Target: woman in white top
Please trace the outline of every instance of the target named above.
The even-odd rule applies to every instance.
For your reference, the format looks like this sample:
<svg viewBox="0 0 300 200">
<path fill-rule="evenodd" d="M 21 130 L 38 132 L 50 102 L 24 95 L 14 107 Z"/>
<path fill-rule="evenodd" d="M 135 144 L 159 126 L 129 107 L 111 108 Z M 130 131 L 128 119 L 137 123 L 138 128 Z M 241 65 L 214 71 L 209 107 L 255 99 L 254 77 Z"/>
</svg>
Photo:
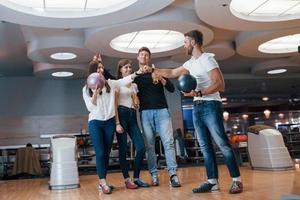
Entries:
<svg viewBox="0 0 300 200">
<path fill-rule="evenodd" d="M 91 137 L 95 152 L 96 156 L 96 165 L 97 173 L 99 177 L 99 187 L 104 194 L 109 194 L 112 192 L 112 188 L 107 185 L 106 181 L 107 169 L 109 161 L 109 157 L 111 149 L 116 125 L 115 122 L 115 90 L 121 86 L 129 85 L 137 75 L 137 73 L 135 73 L 122 79 L 117 80 L 113 80 L 109 79 L 105 81 L 105 85 L 102 89 L 100 88 L 93 91 L 85 85 L 82 90 L 85 103 L 88 110 L 90 112 L 88 121 L 89 131 Z M 89 68 L 88 75 L 95 72 L 102 73 L 102 75 L 104 71 L 104 67 L 101 60 L 100 55 L 94 57 L 93 61 L 89 64 Z"/>
<path fill-rule="evenodd" d="M 117 138 L 119 146 L 119 158 L 120 164 L 125 182 L 126 187 L 132 189 L 139 187 L 148 187 L 150 186 L 139 178 L 139 177 L 145 152 L 145 146 L 143 138 L 137 122 L 136 110 L 139 105 L 139 101 L 137 95 L 137 86 L 134 82 L 127 85 L 120 87 L 116 94 L 117 100 L 118 109 L 116 115 L 116 124 Z M 128 164 L 126 159 L 127 149 L 127 134 L 129 135 L 132 141 L 136 151 L 136 154 L 134 162 L 134 183 L 132 183 L 129 177 L 128 168 Z M 117 78 L 119 79 L 130 76 L 132 73 L 132 61 L 127 59 L 121 59 L 118 64 L 118 73 Z"/>
</svg>

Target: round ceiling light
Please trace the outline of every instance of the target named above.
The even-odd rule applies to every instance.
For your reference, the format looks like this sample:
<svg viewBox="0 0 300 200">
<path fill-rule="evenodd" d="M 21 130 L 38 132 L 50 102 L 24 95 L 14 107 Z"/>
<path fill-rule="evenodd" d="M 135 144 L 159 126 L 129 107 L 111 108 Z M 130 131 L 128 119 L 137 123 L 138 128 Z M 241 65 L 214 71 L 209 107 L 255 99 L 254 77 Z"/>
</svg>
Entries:
<svg viewBox="0 0 300 200">
<path fill-rule="evenodd" d="M 293 34 L 295 35 L 290 35 L 273 39 L 264 43 L 260 45 L 259 45 L 258 49 L 260 52 L 272 54 L 291 53 L 296 52 L 298 51 L 298 47 L 300 43 L 300 34 Z"/>
<path fill-rule="evenodd" d="M 269 97 L 262 97 L 263 102 L 264 101 L 268 101 L 269 99 Z"/>
<path fill-rule="evenodd" d="M 245 20 L 263 22 L 288 21 L 287 20 L 299 19 L 300 13 L 300 2 L 296 0 L 258 0 L 252 1 L 236 0 L 232 0 L 230 4 L 230 9 L 231 13 L 237 17 Z"/>
<path fill-rule="evenodd" d="M 279 74 L 287 72 L 287 69 L 273 69 L 275 70 L 271 70 L 267 72 L 267 74 L 274 75 L 275 74 Z"/>
<path fill-rule="evenodd" d="M 53 72 L 51 75 L 54 77 L 68 77 L 73 76 L 73 72 L 61 71 L 57 71 L 59 72 Z"/>
<path fill-rule="evenodd" d="M 67 52 L 58 52 L 60 53 L 55 53 L 50 55 L 51 58 L 57 60 L 70 60 L 76 58 L 77 56 L 76 54 Z"/>
<path fill-rule="evenodd" d="M 54 17 L 56 18 L 60 17 L 69 18 L 87 17 L 91 16 L 102 15 L 118 11 L 127 7 L 135 3 L 138 0 L 83 0 L 63 0 L 65 1 L 57 0 L 6 0 L 2 2 L 5 6 L 17 11 L 29 14 L 40 16 Z"/>
<path fill-rule="evenodd" d="M 132 53 L 137 53 L 139 48 L 144 46 L 149 48 L 152 53 L 156 53 L 161 52 L 173 50 L 183 46 L 184 39 L 184 35 L 180 32 L 168 30 L 147 30 L 143 31 L 133 32 L 121 35 L 115 38 L 110 42 L 110 46 L 114 49 L 121 52 Z"/>
</svg>

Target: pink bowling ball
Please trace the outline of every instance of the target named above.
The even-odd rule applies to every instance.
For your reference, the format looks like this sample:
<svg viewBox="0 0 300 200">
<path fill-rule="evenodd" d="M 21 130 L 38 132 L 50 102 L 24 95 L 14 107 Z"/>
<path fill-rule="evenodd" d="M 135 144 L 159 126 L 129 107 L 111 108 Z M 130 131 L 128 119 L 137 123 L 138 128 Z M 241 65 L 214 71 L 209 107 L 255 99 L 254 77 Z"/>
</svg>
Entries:
<svg viewBox="0 0 300 200">
<path fill-rule="evenodd" d="M 87 85 L 90 89 L 94 90 L 98 88 L 102 89 L 103 88 L 105 83 L 105 79 L 102 74 L 100 74 L 96 72 L 91 74 L 90 74 L 87 79 Z"/>
</svg>

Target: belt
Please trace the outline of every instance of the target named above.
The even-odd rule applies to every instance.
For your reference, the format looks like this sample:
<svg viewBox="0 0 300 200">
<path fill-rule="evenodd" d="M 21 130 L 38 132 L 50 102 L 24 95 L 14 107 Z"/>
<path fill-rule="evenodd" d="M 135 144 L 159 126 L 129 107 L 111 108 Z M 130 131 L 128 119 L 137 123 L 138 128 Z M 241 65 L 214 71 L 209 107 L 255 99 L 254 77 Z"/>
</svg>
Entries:
<svg viewBox="0 0 300 200">
<path fill-rule="evenodd" d="M 196 100 L 192 102 L 195 104 L 195 105 L 204 103 L 206 101 L 204 100 Z"/>
<path fill-rule="evenodd" d="M 118 108 L 132 111 L 136 111 L 134 108 L 130 108 L 125 106 L 119 105 Z"/>
</svg>

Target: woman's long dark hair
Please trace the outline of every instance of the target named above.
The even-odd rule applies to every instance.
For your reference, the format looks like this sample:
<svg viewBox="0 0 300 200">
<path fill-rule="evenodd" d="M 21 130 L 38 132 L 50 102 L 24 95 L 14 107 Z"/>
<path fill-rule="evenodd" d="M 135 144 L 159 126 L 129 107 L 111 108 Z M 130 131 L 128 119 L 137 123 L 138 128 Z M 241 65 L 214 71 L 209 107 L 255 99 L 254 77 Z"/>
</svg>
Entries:
<svg viewBox="0 0 300 200">
<path fill-rule="evenodd" d="M 97 72 L 99 64 L 102 64 L 103 65 L 101 61 L 92 61 L 89 63 L 88 76 L 93 73 L 96 72 Z M 105 83 L 104 87 L 106 88 L 106 92 L 109 93 L 110 93 L 111 88 L 110 87 L 107 81 L 105 81 Z M 91 89 L 88 88 L 89 96 L 92 97 L 93 93 Z M 104 76 L 106 80 L 108 79 Z M 100 93 L 101 95 L 101 92 Z"/>
<path fill-rule="evenodd" d="M 121 59 L 118 63 L 117 78 L 118 79 L 123 78 L 121 72 L 121 68 L 126 65 L 128 64 L 132 64 L 132 61 L 128 59 Z"/>
</svg>

